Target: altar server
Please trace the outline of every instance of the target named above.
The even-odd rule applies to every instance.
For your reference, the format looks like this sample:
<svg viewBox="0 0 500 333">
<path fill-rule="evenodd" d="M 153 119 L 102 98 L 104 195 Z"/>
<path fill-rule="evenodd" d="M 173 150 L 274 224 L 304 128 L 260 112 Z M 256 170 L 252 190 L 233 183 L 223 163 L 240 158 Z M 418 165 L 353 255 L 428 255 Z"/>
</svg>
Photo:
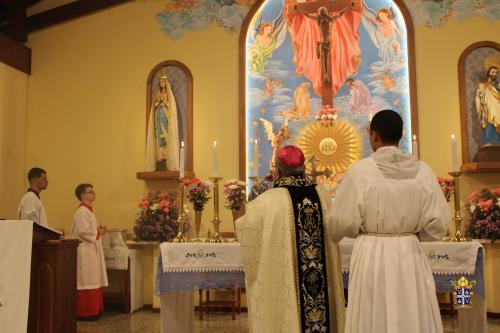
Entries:
<svg viewBox="0 0 500 333">
<path fill-rule="evenodd" d="M 108 286 L 108 282 L 102 245 L 101 240 L 107 228 L 98 226 L 96 218 L 94 214 L 92 205 L 96 197 L 92 184 L 79 184 L 75 190 L 75 194 L 80 203 L 74 215 L 71 230 L 72 237 L 81 240 L 77 250 L 77 318 L 84 320 L 97 320 L 104 308 L 103 303 L 103 292 L 102 288 Z"/>
<path fill-rule="evenodd" d="M 338 245 L 327 238 L 328 230 L 327 223 L 329 214 L 330 200 L 324 189 L 305 176 L 304 155 L 300 149 L 294 146 L 287 146 L 277 151 L 275 162 L 277 169 L 274 187 L 261 194 L 247 205 L 246 215 L 236 221 L 238 237 L 241 243 L 241 252 L 245 270 L 249 317 L 250 332 L 256 333 L 343 332 L 345 319 L 344 301 Z"/>
<path fill-rule="evenodd" d="M 30 220 L 44 226 L 48 226 L 48 223 L 44 206 L 40 198 L 40 192 L 47 188 L 48 184 L 47 172 L 40 168 L 34 166 L 28 173 L 29 188 L 20 201 L 18 208 L 18 220 Z"/>
<path fill-rule="evenodd" d="M 339 240 L 345 237 L 356 237 L 350 264 L 348 303 L 345 333 L 428 333 L 443 332 L 442 324 L 435 289 L 435 284 L 430 267 L 420 242 L 440 240 L 446 233 L 450 220 L 450 210 L 433 172 L 427 164 L 400 150 L 398 144 L 402 136 L 403 124 L 401 117 L 395 111 L 385 110 L 376 114 L 371 121 L 369 135 L 374 154 L 352 165 L 337 190 L 329 223 L 329 231 L 333 240 Z"/>
</svg>

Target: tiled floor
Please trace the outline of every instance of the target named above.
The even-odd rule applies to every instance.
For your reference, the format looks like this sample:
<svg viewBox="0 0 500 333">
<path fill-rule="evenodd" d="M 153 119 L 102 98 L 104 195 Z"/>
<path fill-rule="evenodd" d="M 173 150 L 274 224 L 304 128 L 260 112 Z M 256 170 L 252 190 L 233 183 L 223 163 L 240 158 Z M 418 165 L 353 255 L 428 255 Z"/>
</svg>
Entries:
<svg viewBox="0 0 500 333">
<path fill-rule="evenodd" d="M 141 311 L 130 315 L 115 313 L 106 313 L 98 322 L 78 322 L 78 333 L 160 333 L 160 314 L 149 311 Z M 231 320 L 231 316 L 226 314 L 210 314 L 208 319 L 201 321 L 195 316 L 194 333 L 243 333 L 248 332 L 247 321 L 247 314 L 243 312 L 235 321 Z M 443 317 L 444 333 L 451 333 L 457 332 L 457 318 Z M 500 333 L 500 319 L 488 320 L 488 333 Z"/>
</svg>

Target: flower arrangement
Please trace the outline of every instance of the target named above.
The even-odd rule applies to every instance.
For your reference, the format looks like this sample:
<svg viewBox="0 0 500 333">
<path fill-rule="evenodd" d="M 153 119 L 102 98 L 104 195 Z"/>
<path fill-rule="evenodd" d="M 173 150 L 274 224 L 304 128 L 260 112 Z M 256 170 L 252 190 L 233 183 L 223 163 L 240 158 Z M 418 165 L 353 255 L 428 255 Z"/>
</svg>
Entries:
<svg viewBox="0 0 500 333">
<path fill-rule="evenodd" d="M 336 114 L 336 110 L 331 106 L 329 105 L 323 105 L 320 110 L 317 114 L 316 116 L 316 120 L 324 121 L 328 120 L 329 121 L 334 121 L 339 116 Z"/>
<path fill-rule="evenodd" d="M 236 179 L 227 181 L 224 185 L 224 190 L 223 192 L 225 197 L 226 203 L 225 207 L 233 211 L 239 211 L 246 199 L 246 183 Z"/>
<path fill-rule="evenodd" d="M 192 203 L 194 211 L 203 211 L 205 205 L 210 198 L 209 193 L 210 195 L 210 186 L 206 183 L 202 181 L 197 178 L 189 178 L 182 181 L 182 185 L 188 190 L 187 199 Z"/>
<path fill-rule="evenodd" d="M 468 196 L 468 201 L 467 208 L 469 213 L 466 230 L 470 238 L 491 239 L 493 242 L 500 238 L 500 188 L 490 189 L 485 189 L 473 192 Z"/>
<path fill-rule="evenodd" d="M 450 201 L 451 197 L 451 196 L 454 192 L 455 188 L 455 183 L 454 179 L 450 178 L 446 179 L 447 178 L 438 178 L 438 182 L 445 197 L 448 203 Z"/>
<path fill-rule="evenodd" d="M 136 223 L 134 227 L 134 232 L 138 241 L 157 241 L 162 242 L 169 241 L 175 237 L 177 228 L 176 221 L 178 217 L 177 197 L 177 193 L 167 193 L 158 191 L 150 194 L 141 200 L 139 204 L 139 210 L 137 216 Z"/>
</svg>

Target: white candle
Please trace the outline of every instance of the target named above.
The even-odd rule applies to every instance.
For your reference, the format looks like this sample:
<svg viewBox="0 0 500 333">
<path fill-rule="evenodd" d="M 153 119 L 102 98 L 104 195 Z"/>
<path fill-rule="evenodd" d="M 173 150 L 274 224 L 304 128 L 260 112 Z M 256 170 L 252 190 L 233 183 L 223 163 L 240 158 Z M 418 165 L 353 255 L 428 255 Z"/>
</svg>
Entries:
<svg viewBox="0 0 500 333">
<path fill-rule="evenodd" d="M 180 155 L 180 174 L 179 176 L 181 179 L 184 178 L 185 170 L 185 152 L 184 143 L 182 140 L 181 144 Z"/>
<path fill-rule="evenodd" d="M 217 155 L 217 151 L 216 147 L 217 143 L 215 140 L 213 143 L 212 155 L 213 159 L 213 177 L 218 177 L 218 166 Z"/>
<path fill-rule="evenodd" d="M 418 159 L 419 158 L 418 151 L 418 145 L 416 135 L 413 135 L 412 148 L 412 155 L 416 158 Z"/>
<path fill-rule="evenodd" d="M 452 153 L 452 171 L 460 171 L 458 159 L 458 151 L 457 142 L 455 136 L 456 135 L 451 135 Z"/>
</svg>

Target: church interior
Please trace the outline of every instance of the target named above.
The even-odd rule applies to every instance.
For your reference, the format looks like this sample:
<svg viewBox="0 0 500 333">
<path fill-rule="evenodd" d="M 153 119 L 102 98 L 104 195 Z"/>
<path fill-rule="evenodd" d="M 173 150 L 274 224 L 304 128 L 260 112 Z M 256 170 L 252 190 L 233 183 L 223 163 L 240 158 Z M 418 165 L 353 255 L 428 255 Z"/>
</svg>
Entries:
<svg viewBox="0 0 500 333">
<path fill-rule="evenodd" d="M 494 240 L 500 237 L 500 139 L 500 127 L 488 137 L 494 116 L 483 118 L 477 96 L 492 67 L 500 66 L 500 2 L 493 0 L 355 0 L 282 0 L 0 0 L 0 220 L 18 220 L 18 205 L 29 186 L 27 174 L 32 167 L 45 169 L 49 186 L 40 194 L 50 228 L 70 239 L 73 215 L 80 204 L 74 189 L 80 183 L 91 183 L 96 196 L 93 211 L 99 224 L 108 228 L 103 242 L 109 286 L 104 288 L 104 312 L 98 321 L 78 321 L 69 313 L 72 328 L 50 331 L 68 333 L 121 332 L 249 332 L 246 292 L 234 221 L 244 214 L 245 206 L 273 166 L 276 150 L 287 144 L 297 144 L 303 149 L 309 174 L 335 197 L 335 188 L 352 163 L 371 154 L 365 129 L 372 116 L 382 108 L 392 108 L 402 115 L 405 127 L 401 150 L 426 162 L 438 177 L 454 181 L 454 192 L 446 193 L 451 216 L 446 242 L 452 243 L 459 226 L 471 245 L 459 257 L 473 268 L 452 274 L 475 278 L 468 286 L 476 288 L 471 309 L 454 309 L 454 288 L 448 281 L 436 289 L 445 332 L 500 332 L 500 245 Z M 203 272 L 167 264 L 164 253 L 174 256 L 174 245 L 188 249 L 178 261 L 188 263 L 201 256 L 216 262 L 208 249 L 187 248 L 201 238 L 210 238 L 209 247 L 224 239 L 227 246 L 227 271 L 212 272 L 211 281 L 198 284 Z M 301 44 L 304 30 L 307 10 L 324 4 L 334 12 L 347 8 L 338 18 L 342 36 L 328 44 Z M 1 278 L 5 263 L 18 255 L 0 244 L 0 321 L 7 316 L 4 298 L 13 282 Z M 145 227 L 154 204 L 169 216 L 168 235 Z M 436 262 L 438 274 L 446 279 L 448 251 L 443 244 L 442 250 L 432 249 L 426 256 Z M 473 234 L 473 213 L 478 208 L 490 212 L 488 232 Z M 183 278 L 168 286 L 164 279 L 170 274 L 190 274 L 195 289 L 175 293 Z M 499 78 L 495 78 L 496 96 L 484 103 L 500 115 Z M 196 209 L 193 190 L 207 185 L 200 209 Z M 485 189 L 494 197 L 490 203 L 472 201 Z M 316 67 L 311 73 L 302 51 L 308 48 Z M 235 288 L 219 287 L 218 279 L 235 279 Z M 384 26 L 384 14 L 395 28 L 388 40 Z M 13 237 L 0 231 L 1 243 L 15 244 Z M 26 326 L 32 304 L 19 316 Z M 186 326 L 170 326 L 169 320 L 190 321 Z M 229 196 L 232 189 L 242 195 L 242 203 Z M 168 307 L 176 308 L 178 313 L 166 313 Z M 301 24 L 293 15 L 305 15 Z M 467 326 L 479 320 L 485 326 Z M 168 215 L 168 209 L 176 210 L 175 217 Z"/>
</svg>

